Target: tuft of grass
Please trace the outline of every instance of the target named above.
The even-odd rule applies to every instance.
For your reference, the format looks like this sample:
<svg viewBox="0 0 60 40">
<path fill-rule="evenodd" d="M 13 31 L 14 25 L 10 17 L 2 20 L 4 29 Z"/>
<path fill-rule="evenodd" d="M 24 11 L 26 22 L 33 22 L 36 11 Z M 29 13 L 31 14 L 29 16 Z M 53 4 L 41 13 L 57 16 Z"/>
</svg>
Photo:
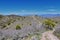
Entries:
<svg viewBox="0 0 60 40">
<path fill-rule="evenodd" d="M 21 28 L 21 26 L 17 25 L 16 26 L 16 30 L 22 29 Z"/>
</svg>

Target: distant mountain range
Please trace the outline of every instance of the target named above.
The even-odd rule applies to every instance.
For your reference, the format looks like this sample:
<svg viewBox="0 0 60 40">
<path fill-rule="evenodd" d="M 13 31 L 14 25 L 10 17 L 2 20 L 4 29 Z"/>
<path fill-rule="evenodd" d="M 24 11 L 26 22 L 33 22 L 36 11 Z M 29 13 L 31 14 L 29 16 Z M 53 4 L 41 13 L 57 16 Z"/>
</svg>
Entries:
<svg viewBox="0 0 60 40">
<path fill-rule="evenodd" d="M 39 16 L 48 17 L 59 17 L 60 15 L 60 14 L 43 14 Z"/>
<path fill-rule="evenodd" d="M 35 15 L 17 15 L 13 14 L 15 15 L 5 15 L 6 16 L 37 16 L 48 17 L 56 17 L 60 16 L 60 14 L 43 14 L 37 15 L 39 14 Z M 4 16 L 4 15 L 0 15 L 0 16 Z"/>
</svg>

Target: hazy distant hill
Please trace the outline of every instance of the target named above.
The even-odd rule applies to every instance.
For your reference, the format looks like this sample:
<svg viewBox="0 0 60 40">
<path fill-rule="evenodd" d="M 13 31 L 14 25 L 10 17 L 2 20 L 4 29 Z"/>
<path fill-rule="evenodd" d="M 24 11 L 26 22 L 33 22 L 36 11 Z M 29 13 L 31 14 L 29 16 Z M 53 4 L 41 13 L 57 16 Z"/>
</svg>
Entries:
<svg viewBox="0 0 60 40">
<path fill-rule="evenodd" d="M 41 14 L 43 15 L 39 15 L 41 16 L 49 18 L 50 17 L 60 17 L 60 14 Z"/>
</svg>

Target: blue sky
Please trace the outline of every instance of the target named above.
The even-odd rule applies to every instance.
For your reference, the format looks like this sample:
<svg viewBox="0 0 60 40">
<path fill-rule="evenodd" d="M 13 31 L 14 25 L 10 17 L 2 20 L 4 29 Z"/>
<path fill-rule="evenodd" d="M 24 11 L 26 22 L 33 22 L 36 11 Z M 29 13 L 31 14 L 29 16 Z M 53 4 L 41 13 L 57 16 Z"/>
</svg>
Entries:
<svg viewBox="0 0 60 40">
<path fill-rule="evenodd" d="M 23 15 L 33 15 L 38 14 L 36 15 L 45 14 L 60 14 L 60 0 L 0 0 L 0 14 L 2 14 L 6 15 L 10 14 Z"/>
</svg>

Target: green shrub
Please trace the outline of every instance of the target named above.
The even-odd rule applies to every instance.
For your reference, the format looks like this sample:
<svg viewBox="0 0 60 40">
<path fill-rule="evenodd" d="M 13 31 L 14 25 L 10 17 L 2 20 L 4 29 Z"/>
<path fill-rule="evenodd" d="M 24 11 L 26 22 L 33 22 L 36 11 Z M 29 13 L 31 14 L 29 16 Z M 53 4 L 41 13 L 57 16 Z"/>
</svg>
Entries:
<svg viewBox="0 0 60 40">
<path fill-rule="evenodd" d="M 17 25 L 16 26 L 16 30 L 22 29 L 21 28 L 21 26 Z"/>
<path fill-rule="evenodd" d="M 17 19 L 20 20 L 20 18 Z"/>
<path fill-rule="evenodd" d="M 6 26 L 7 25 L 3 25 L 2 28 L 5 28 Z"/>
<path fill-rule="evenodd" d="M 48 25 L 44 27 L 46 27 L 46 29 L 54 30 L 52 29 L 54 28 L 56 24 L 53 20 L 49 19 L 46 19 L 44 22 L 45 25 Z"/>
<path fill-rule="evenodd" d="M 11 23 L 8 23 L 9 26 Z"/>
<path fill-rule="evenodd" d="M 31 26 L 33 24 L 28 24 Z"/>
<path fill-rule="evenodd" d="M 0 15 L 0 18 L 4 17 L 2 16 L 4 15 Z"/>
<path fill-rule="evenodd" d="M 26 18 L 25 16 L 24 19 Z"/>
</svg>

